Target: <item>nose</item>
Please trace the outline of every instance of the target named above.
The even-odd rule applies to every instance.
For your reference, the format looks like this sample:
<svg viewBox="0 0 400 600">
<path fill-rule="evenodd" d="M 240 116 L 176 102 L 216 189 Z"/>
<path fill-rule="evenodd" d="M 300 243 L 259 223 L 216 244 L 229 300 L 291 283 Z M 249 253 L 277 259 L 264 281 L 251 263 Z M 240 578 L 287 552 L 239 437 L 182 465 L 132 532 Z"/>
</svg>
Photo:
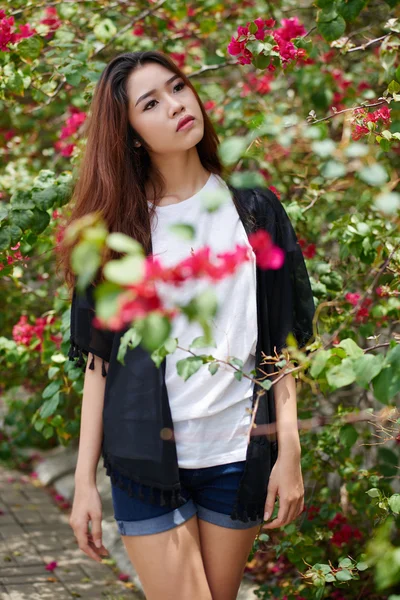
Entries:
<svg viewBox="0 0 400 600">
<path fill-rule="evenodd" d="M 184 107 L 181 100 L 173 98 L 171 98 L 170 101 L 170 106 L 169 111 L 171 116 L 173 116 L 180 112 L 182 112 L 183 109 L 184 111 Z"/>
</svg>

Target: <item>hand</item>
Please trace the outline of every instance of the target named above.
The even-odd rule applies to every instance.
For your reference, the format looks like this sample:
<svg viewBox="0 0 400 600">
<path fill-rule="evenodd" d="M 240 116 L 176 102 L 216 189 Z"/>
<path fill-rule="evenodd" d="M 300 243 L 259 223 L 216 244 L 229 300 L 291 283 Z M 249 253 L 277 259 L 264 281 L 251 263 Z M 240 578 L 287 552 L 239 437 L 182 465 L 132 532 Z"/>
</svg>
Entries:
<svg viewBox="0 0 400 600">
<path fill-rule="evenodd" d="M 91 558 L 97 562 L 101 562 L 101 560 L 104 556 L 108 556 L 108 552 L 101 542 L 102 532 L 101 528 L 102 512 L 101 499 L 95 484 L 84 484 L 80 485 L 76 485 L 72 510 L 69 521 L 69 523 L 73 530 L 80 549 Z M 88 526 L 89 521 L 91 521 L 91 531 L 89 531 Z"/>
<path fill-rule="evenodd" d="M 267 524 L 263 524 L 262 529 L 270 529 L 280 527 L 288 524 L 303 512 L 304 506 L 304 487 L 301 469 L 300 456 L 296 453 L 292 454 L 279 455 L 271 472 L 268 488 L 268 492 L 265 507 L 265 512 L 264 519 L 267 520 L 272 514 L 277 494 L 279 497 L 279 509 L 277 518 Z"/>
</svg>

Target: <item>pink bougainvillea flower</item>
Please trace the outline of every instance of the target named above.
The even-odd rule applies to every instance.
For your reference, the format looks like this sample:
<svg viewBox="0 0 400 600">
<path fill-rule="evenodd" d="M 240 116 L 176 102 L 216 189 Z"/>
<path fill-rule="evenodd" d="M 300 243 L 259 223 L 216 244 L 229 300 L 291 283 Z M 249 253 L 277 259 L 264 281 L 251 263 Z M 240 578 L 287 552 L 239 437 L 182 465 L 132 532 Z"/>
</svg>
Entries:
<svg viewBox="0 0 400 600">
<path fill-rule="evenodd" d="M 249 241 L 256 256 L 257 264 L 264 269 L 279 269 L 282 265 L 284 261 L 284 250 L 276 246 L 274 246 L 269 233 L 261 229 L 256 232 L 249 235 Z"/>
<path fill-rule="evenodd" d="M 46 564 L 45 569 L 49 571 L 54 571 L 56 567 L 57 569 L 58 564 L 57 561 L 53 561 L 51 562 Z"/>
<path fill-rule="evenodd" d="M 357 304 L 360 297 L 360 294 L 358 293 L 346 293 L 345 298 L 350 304 L 355 305 Z"/>
<path fill-rule="evenodd" d="M 130 577 L 129 575 L 124 573 L 120 573 L 118 577 L 120 579 L 118 580 L 125 581 L 123 582 L 129 581 Z"/>
</svg>

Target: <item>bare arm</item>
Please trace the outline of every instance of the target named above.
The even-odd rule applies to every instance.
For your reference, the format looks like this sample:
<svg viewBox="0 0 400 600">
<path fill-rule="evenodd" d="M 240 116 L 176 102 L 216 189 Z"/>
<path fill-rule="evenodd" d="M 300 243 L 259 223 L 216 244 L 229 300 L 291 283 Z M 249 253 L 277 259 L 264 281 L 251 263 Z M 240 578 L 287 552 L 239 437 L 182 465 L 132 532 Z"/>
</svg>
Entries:
<svg viewBox="0 0 400 600">
<path fill-rule="evenodd" d="M 278 456 L 286 455 L 295 458 L 300 458 L 301 452 L 300 441 L 297 420 L 297 411 L 296 380 L 290 372 L 274 385 L 274 391 L 276 410 L 276 419 L 278 450 Z"/>
<path fill-rule="evenodd" d="M 75 473 L 75 487 L 74 500 L 69 522 L 74 532 L 81 550 L 98 562 L 107 551 L 102 544 L 102 531 L 101 527 L 102 515 L 101 499 L 96 486 L 96 477 L 97 467 L 101 451 L 101 444 L 103 431 L 102 418 L 106 377 L 102 377 L 102 359 L 96 356 L 94 358 L 94 370 L 89 369 L 91 352 L 88 357 L 85 373 L 82 404 L 80 433 L 78 457 Z M 91 531 L 88 530 L 91 521 Z"/>
<path fill-rule="evenodd" d="M 82 403 L 78 459 L 75 474 L 75 481 L 76 485 L 81 483 L 92 484 L 96 484 L 96 473 L 101 451 L 101 444 L 103 431 L 102 414 L 104 403 L 104 398 L 106 377 L 102 377 L 102 359 L 95 355 L 95 361 L 94 370 L 89 370 L 89 365 L 90 361 L 88 356 L 85 374 Z M 106 363 L 107 369 L 108 372 L 108 363 Z"/>
</svg>

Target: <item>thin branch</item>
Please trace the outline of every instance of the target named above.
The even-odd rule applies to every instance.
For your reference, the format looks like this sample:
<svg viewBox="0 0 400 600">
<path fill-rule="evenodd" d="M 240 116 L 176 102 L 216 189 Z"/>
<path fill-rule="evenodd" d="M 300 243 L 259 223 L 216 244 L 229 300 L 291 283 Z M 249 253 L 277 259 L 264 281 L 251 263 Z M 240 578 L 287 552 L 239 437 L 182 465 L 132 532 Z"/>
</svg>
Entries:
<svg viewBox="0 0 400 600">
<path fill-rule="evenodd" d="M 334 114 L 328 116 L 320 119 L 311 121 L 312 117 L 310 114 L 307 118 L 307 122 L 311 122 L 313 124 L 321 122 L 332 118 L 337 115 L 350 111 L 353 111 L 359 108 L 368 108 L 373 107 L 380 106 L 385 103 L 387 104 L 391 102 L 383 97 L 379 97 L 380 102 L 375 103 L 371 104 L 366 104 L 362 103 L 361 106 L 352 107 L 344 109 L 339 111 L 335 111 Z M 285 128 L 294 126 L 290 125 Z"/>
<path fill-rule="evenodd" d="M 378 38 L 370 40 L 364 44 L 361 45 L 347 50 L 346 54 L 352 52 L 360 50 L 364 50 L 369 46 L 386 38 L 391 35 L 392 35 L 392 32 L 389 33 L 384 35 Z"/>
</svg>

